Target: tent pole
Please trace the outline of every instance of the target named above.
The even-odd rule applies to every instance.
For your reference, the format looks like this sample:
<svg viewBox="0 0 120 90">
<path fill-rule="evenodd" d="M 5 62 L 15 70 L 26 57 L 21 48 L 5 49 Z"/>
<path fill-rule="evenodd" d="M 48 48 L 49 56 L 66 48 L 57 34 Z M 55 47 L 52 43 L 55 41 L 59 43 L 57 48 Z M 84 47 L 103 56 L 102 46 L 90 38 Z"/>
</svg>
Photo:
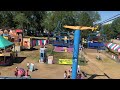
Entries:
<svg viewBox="0 0 120 90">
<path fill-rule="evenodd" d="M 15 51 L 15 43 L 14 45 L 14 53 Z"/>
<path fill-rule="evenodd" d="M 4 63 L 5 61 L 5 47 L 4 49 Z"/>
</svg>

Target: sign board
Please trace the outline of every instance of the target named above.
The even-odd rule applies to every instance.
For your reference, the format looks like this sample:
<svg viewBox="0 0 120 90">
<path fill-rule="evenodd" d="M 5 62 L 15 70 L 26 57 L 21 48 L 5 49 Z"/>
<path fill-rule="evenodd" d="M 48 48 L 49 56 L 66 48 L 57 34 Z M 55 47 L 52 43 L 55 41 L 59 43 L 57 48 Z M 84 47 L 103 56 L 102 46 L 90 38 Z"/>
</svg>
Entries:
<svg viewBox="0 0 120 90">
<path fill-rule="evenodd" d="M 70 64 L 71 66 L 72 62 L 72 59 L 59 59 L 59 64 Z"/>
</svg>

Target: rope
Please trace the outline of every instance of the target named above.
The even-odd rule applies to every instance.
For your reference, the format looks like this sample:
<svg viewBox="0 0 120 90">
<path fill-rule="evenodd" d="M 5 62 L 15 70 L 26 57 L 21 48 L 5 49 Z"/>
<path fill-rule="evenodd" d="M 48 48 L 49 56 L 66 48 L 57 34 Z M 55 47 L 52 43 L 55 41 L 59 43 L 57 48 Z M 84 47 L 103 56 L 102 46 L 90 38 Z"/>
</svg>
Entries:
<svg viewBox="0 0 120 90">
<path fill-rule="evenodd" d="M 97 24 L 101 25 L 108 22 L 116 19 L 120 17 L 120 14 L 118 14 L 114 16 L 104 21 L 103 21 L 100 23 L 94 24 L 97 25 Z"/>
</svg>

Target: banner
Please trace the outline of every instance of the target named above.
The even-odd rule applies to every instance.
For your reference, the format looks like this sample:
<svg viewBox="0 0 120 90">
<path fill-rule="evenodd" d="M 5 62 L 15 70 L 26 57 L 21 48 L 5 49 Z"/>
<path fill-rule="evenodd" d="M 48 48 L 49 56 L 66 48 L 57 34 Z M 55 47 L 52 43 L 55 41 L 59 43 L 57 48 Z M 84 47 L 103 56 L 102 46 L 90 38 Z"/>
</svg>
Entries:
<svg viewBox="0 0 120 90">
<path fill-rule="evenodd" d="M 59 64 L 72 64 L 72 59 L 59 59 Z"/>
</svg>

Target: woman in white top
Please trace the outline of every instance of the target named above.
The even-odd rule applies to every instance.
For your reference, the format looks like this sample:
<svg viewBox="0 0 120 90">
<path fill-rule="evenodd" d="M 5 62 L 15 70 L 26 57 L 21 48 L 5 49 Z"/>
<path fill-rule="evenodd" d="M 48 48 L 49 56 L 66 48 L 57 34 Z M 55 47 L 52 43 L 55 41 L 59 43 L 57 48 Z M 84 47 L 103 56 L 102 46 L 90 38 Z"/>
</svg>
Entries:
<svg viewBox="0 0 120 90">
<path fill-rule="evenodd" d="M 67 71 L 65 71 L 64 74 L 64 79 L 67 79 Z"/>
<path fill-rule="evenodd" d="M 29 67 L 30 65 L 28 61 L 27 66 L 27 67 L 29 71 Z"/>
</svg>

